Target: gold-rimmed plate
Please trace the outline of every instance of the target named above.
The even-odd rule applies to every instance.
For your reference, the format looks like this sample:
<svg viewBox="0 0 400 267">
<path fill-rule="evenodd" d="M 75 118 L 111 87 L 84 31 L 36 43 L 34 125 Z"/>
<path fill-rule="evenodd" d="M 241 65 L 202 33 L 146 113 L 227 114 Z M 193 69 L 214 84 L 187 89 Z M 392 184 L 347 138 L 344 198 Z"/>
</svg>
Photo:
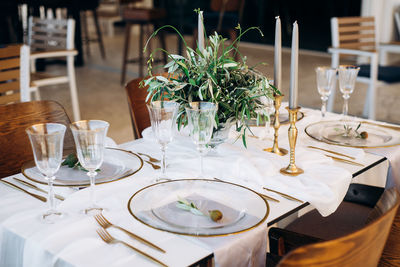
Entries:
<svg viewBox="0 0 400 267">
<path fill-rule="evenodd" d="M 269 211 L 268 203 L 256 192 L 243 186 L 231 183 L 221 181 L 201 179 L 182 179 L 163 182 L 148 186 L 138 191 L 132 196 L 128 202 L 128 209 L 130 213 L 134 218 L 148 226 L 160 230 L 183 235 L 208 237 L 215 236 L 221 236 L 239 233 L 249 230 L 261 224 L 268 217 Z M 177 207 L 178 199 L 184 199 L 195 204 L 202 213 L 207 214 L 209 210 L 217 210 L 221 211 L 223 215 L 222 219 L 216 222 L 212 221 L 209 216 L 201 215 L 197 215 Z"/>
<path fill-rule="evenodd" d="M 306 134 L 312 138 L 319 141 L 334 145 L 344 146 L 358 148 L 378 148 L 395 146 L 400 145 L 400 133 L 397 129 L 392 129 L 384 125 L 381 126 L 375 123 L 368 123 L 355 121 L 347 122 L 347 132 L 346 132 L 343 121 L 321 121 L 308 125 L 305 129 Z M 367 134 L 367 138 L 361 138 L 360 134 L 365 131 Z"/>
<path fill-rule="evenodd" d="M 143 162 L 139 155 L 129 151 L 115 148 L 106 148 L 104 152 L 104 158 L 103 163 L 95 179 L 96 184 L 99 184 L 111 182 L 125 178 L 138 172 L 143 167 Z M 56 174 L 56 177 L 53 184 L 56 186 L 81 187 L 86 187 L 90 185 L 89 178 L 86 171 L 73 168 L 69 168 L 68 166 L 61 166 L 59 170 Z M 35 165 L 34 161 L 26 162 L 22 167 L 22 174 L 29 179 L 37 183 L 43 184 L 47 184 L 47 182 Z"/>
</svg>

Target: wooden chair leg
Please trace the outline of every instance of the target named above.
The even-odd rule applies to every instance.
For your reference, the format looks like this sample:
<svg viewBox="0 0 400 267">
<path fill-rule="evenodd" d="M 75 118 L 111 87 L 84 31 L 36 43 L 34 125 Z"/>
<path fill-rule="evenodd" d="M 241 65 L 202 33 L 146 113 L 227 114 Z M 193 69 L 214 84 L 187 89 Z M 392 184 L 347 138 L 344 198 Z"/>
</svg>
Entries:
<svg viewBox="0 0 400 267">
<path fill-rule="evenodd" d="M 140 24 L 139 44 L 139 56 L 138 54 L 139 62 L 139 77 L 143 77 L 143 30 L 144 24 Z"/>
<path fill-rule="evenodd" d="M 86 45 L 86 47 L 87 55 L 90 56 L 90 44 L 88 28 L 87 21 L 86 11 L 83 11 L 81 14 L 81 20 L 83 24 L 83 30 L 84 38 L 82 38 L 82 41 L 84 41 Z"/>
<path fill-rule="evenodd" d="M 74 119 L 75 121 L 79 121 L 81 117 L 80 118 L 80 113 L 78 97 L 76 84 L 76 80 L 74 66 L 74 57 L 72 56 L 68 56 L 67 59 L 67 69 L 69 82 L 70 88 L 71 97 L 73 112 Z"/>
<path fill-rule="evenodd" d="M 95 24 L 97 34 L 97 38 L 99 45 L 99 46 L 101 53 L 103 59 L 105 59 L 106 55 L 105 54 L 104 44 L 103 42 L 101 30 L 99 24 L 97 13 L 96 9 L 93 9 L 92 11 Z"/>
<path fill-rule="evenodd" d="M 126 25 L 125 34 L 124 50 L 123 55 L 122 63 L 121 78 L 121 85 L 123 85 L 125 81 L 126 74 L 126 70 L 128 58 L 130 41 L 131 25 L 132 24 L 128 22 Z"/>
</svg>

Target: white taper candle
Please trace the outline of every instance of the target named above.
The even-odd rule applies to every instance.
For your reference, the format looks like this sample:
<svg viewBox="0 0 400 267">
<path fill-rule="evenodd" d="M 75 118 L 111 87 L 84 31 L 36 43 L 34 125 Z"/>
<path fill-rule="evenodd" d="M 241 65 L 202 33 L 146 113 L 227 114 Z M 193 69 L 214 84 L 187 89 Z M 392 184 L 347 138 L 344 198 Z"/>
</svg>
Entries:
<svg viewBox="0 0 400 267">
<path fill-rule="evenodd" d="M 203 15 L 203 11 L 200 11 L 198 15 L 198 42 L 199 50 L 202 51 L 203 51 L 204 47 L 204 32 Z"/>
<path fill-rule="evenodd" d="M 275 16 L 276 21 L 275 36 L 274 58 L 274 86 L 279 90 L 281 90 L 282 70 L 282 66 L 281 39 L 281 21 L 279 16 Z"/>
<path fill-rule="evenodd" d="M 293 25 L 292 39 L 291 56 L 290 82 L 289 101 L 289 108 L 297 108 L 298 106 L 298 51 L 299 47 L 298 40 L 298 25 L 296 20 Z"/>
</svg>

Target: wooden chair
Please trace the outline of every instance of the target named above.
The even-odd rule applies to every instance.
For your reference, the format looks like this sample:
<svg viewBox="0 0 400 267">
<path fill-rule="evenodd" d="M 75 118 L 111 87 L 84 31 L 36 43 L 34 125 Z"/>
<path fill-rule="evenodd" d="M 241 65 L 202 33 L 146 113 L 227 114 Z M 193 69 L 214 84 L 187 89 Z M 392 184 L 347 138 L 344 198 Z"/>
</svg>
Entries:
<svg viewBox="0 0 400 267">
<path fill-rule="evenodd" d="M 6 104 L 18 102 L 30 101 L 29 81 L 29 47 L 25 45 L 11 45 L 0 48 L 0 104 Z"/>
<path fill-rule="evenodd" d="M 29 23 L 28 40 L 31 50 L 31 72 L 35 74 L 32 77 L 32 86 L 36 88 L 49 85 L 53 85 L 67 83 L 69 84 L 71 96 L 74 119 L 76 121 L 80 120 L 80 115 L 74 65 L 74 56 L 78 55 L 74 47 L 75 20 L 71 19 L 42 19 L 33 17 L 29 17 Z M 54 77 L 41 73 L 36 73 L 35 68 L 35 61 L 39 59 L 58 58 L 61 57 L 65 57 L 67 62 L 67 75 Z"/>
<path fill-rule="evenodd" d="M 331 21 L 332 47 L 328 49 L 332 56 L 332 67 L 337 68 L 339 65 L 340 55 L 351 55 L 365 57 L 369 60 L 369 65 L 362 65 L 356 81 L 369 84 L 365 101 L 363 115 L 371 119 L 375 119 L 375 110 L 376 88 L 378 85 L 378 81 L 390 83 L 400 81 L 399 69 L 391 67 L 378 67 L 378 51 L 379 47 L 376 42 L 375 23 L 374 17 L 332 17 Z M 328 111 L 332 111 L 335 97 L 335 89 L 333 89 L 328 102 Z"/>
<path fill-rule="evenodd" d="M 21 167 L 25 161 L 33 160 L 33 156 L 29 139 L 25 131 L 26 128 L 34 124 L 41 123 L 52 122 L 61 123 L 67 126 L 64 142 L 64 148 L 65 154 L 72 152 L 75 148 L 72 134 L 69 128 L 70 121 L 63 107 L 55 101 L 33 101 L 6 105 L 0 105 L 0 178 L 6 177 L 21 172 Z"/>
<path fill-rule="evenodd" d="M 140 88 L 140 82 L 145 78 L 138 78 L 128 82 L 125 88 L 127 94 L 131 117 L 133 128 L 134 136 L 137 140 L 137 138 L 142 138 L 141 134 L 143 130 L 151 125 L 149 114 L 146 105 L 147 87 Z"/>
<path fill-rule="evenodd" d="M 398 207 L 400 204 L 399 196 L 396 189 L 392 188 L 384 192 L 375 206 L 369 213 L 364 225 L 359 229 L 338 237 L 326 241 L 315 237 L 278 228 L 271 228 L 269 232 L 270 242 L 274 242 L 278 239 L 279 246 L 277 249 L 275 244 L 271 244 L 271 253 L 268 255 L 267 262 L 270 266 L 274 266 L 273 261 L 279 259 L 279 256 L 286 255 L 279 263 L 279 266 L 318 266 L 326 264 L 322 266 L 358 266 L 362 263 L 367 266 L 376 266 L 381 257 L 382 252 Z M 351 215 L 357 221 L 356 212 Z M 335 226 L 340 229 L 340 224 Z M 324 230 L 330 231 L 328 228 Z"/>
<path fill-rule="evenodd" d="M 379 64 L 383 66 L 388 65 L 387 63 L 388 53 L 400 53 L 400 41 L 395 41 L 387 43 L 381 44 L 380 43 L 379 50 Z M 400 32 L 400 9 L 397 9 L 394 13 L 395 23 L 398 35 Z"/>
<path fill-rule="evenodd" d="M 128 63 L 138 63 L 139 67 L 139 77 L 143 77 L 143 68 L 145 67 L 145 63 L 143 55 L 144 39 L 144 31 L 145 27 L 154 26 L 155 29 L 159 28 L 163 23 L 166 16 L 166 10 L 162 8 L 129 8 L 131 7 L 123 9 L 123 18 L 126 23 L 124 49 L 123 54 L 122 65 L 121 80 L 121 84 L 124 84 L 126 76 L 126 69 Z M 139 35 L 139 44 L 138 57 L 136 58 L 129 59 L 129 53 L 130 41 L 131 29 L 133 25 L 139 25 L 140 32 Z M 161 45 L 164 50 L 166 50 L 166 45 L 165 41 L 164 32 L 160 31 L 158 35 L 160 39 Z M 163 54 L 163 61 L 165 65 L 167 62 L 167 57 L 165 53 L 161 53 Z M 160 62 L 160 59 L 155 59 L 154 63 Z M 148 47 L 149 51 L 151 51 L 151 47 Z M 139 0 L 135 1 L 138 2 L 142 2 Z"/>
</svg>

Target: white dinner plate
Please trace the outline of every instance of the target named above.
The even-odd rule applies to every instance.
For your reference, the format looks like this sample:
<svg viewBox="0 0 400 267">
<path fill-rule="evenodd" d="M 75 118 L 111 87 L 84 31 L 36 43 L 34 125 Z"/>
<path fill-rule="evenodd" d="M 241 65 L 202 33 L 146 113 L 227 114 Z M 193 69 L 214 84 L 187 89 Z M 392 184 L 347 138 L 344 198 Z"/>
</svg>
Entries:
<svg viewBox="0 0 400 267">
<path fill-rule="evenodd" d="M 151 227 L 161 230 L 178 234 L 194 236 L 220 236 L 238 233 L 254 228 L 263 222 L 267 217 L 269 213 L 269 207 L 267 202 L 256 192 L 243 186 L 231 183 L 213 180 L 197 179 L 182 179 L 158 183 L 145 187 L 134 194 L 130 199 L 128 203 L 128 209 L 132 216 L 141 222 Z M 193 214 L 192 212 L 177 207 L 178 200 L 184 199 L 195 205 L 204 215 Z M 207 215 L 209 210 L 218 210 L 222 212 L 222 219 L 215 222 Z"/>
<path fill-rule="evenodd" d="M 132 152 L 115 148 L 106 148 L 104 152 L 104 159 L 99 171 L 95 178 L 95 183 L 98 184 L 106 183 L 125 178 L 139 171 L 143 165 L 142 159 L 136 154 Z M 67 167 L 69 166 L 61 166 L 55 176 L 54 185 L 57 186 L 85 187 L 90 185 L 89 178 L 86 171 Z M 43 184 L 47 184 L 47 182 L 35 165 L 34 161 L 31 161 L 24 164 L 21 169 L 24 176 L 35 182 Z"/>
</svg>

